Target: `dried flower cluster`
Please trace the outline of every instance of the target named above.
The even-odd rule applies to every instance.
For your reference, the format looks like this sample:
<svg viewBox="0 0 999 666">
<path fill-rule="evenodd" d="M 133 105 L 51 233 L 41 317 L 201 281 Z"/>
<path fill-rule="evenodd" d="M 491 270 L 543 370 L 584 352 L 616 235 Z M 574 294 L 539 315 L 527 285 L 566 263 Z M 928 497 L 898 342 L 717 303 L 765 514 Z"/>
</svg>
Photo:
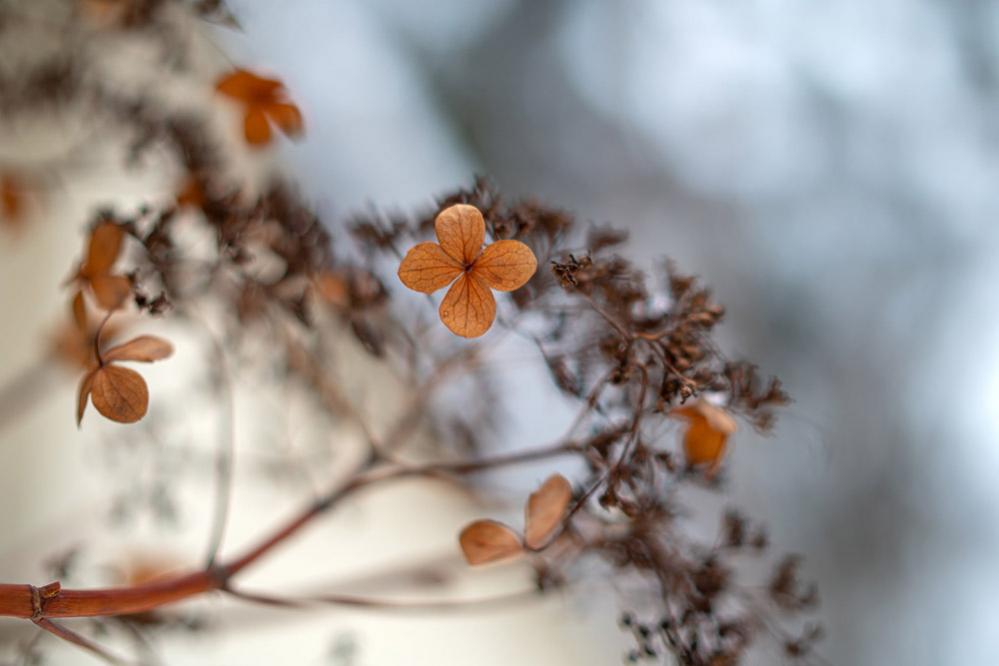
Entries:
<svg viewBox="0 0 999 666">
<path fill-rule="evenodd" d="M 655 590 L 653 605 L 643 601 L 621 619 L 637 643 L 627 659 L 709 666 L 736 664 L 759 635 L 776 638 L 791 657 L 807 658 L 821 633 L 810 625 L 797 635 L 784 628 L 783 617 L 814 606 L 816 593 L 798 581 L 796 558 L 781 560 L 768 586 L 746 584 L 734 558 L 767 549 L 766 533 L 735 512 L 722 517 L 722 539 L 701 544 L 680 521 L 686 488 L 723 489 L 726 450 L 739 418 L 760 431 L 767 431 L 787 397 L 776 379 L 763 379 L 752 364 L 727 359 L 711 337 L 724 312 L 700 283 L 667 265 L 650 279 L 617 252 L 627 236 L 614 229 L 583 227 L 572 214 L 536 201 L 506 201 L 485 180 L 441 198 L 436 206 L 412 216 L 355 216 L 336 253 L 326 226 L 287 184 L 275 180 L 260 192 L 225 175 L 226 155 L 202 118 L 160 107 L 142 93 L 109 92 L 80 72 L 85 60 L 53 75 L 50 62 L 17 75 L 17 99 L 0 99 L 6 109 L 79 103 L 122 122 L 134 138 L 132 156 L 154 145 L 168 148 L 183 174 L 174 199 L 127 212 L 108 208 L 95 214 L 69 298 L 74 323 L 60 348 L 83 369 L 77 420 L 89 401 L 107 418 L 124 423 L 139 421 L 150 407 L 145 379 L 118 363 L 168 358 L 173 346 L 161 338 L 143 335 L 105 350 L 101 342 L 124 317 L 169 317 L 176 325 L 193 324 L 195 313 L 207 300 L 223 313 L 227 347 L 264 342 L 279 381 L 293 382 L 314 396 L 317 411 L 358 426 L 368 439 L 369 453 L 349 477 L 238 559 L 216 561 L 225 521 L 226 472 L 219 476 L 220 495 L 207 568 L 149 586 L 133 585 L 120 594 L 0 585 L 0 614 L 29 618 L 40 627 L 106 657 L 106 650 L 52 620 L 64 617 L 145 613 L 188 596 L 217 589 L 251 601 L 293 606 L 302 600 L 242 593 L 236 576 L 270 549 L 360 488 L 413 476 L 464 480 L 502 466 L 569 456 L 585 462 L 586 472 L 570 480 L 555 472 L 527 499 L 523 533 L 491 519 L 472 522 L 457 539 L 471 565 L 520 557 L 534 568 L 538 591 L 573 583 L 583 561 L 599 563 L 622 579 Z M 560 440 L 518 454 L 482 455 L 484 438 L 502 438 L 502 427 L 472 409 L 450 428 L 429 409 L 432 397 L 449 380 L 470 379 L 488 387 L 488 370 L 476 360 L 504 330 L 530 341 L 553 386 L 578 406 L 576 418 Z M 411 379 L 413 401 L 385 434 L 377 435 L 323 363 L 323 350 L 346 329 L 367 353 Z M 285 98 L 280 82 L 239 69 L 204 85 L 241 104 L 246 141 L 255 147 L 269 142 L 274 126 L 293 136 L 303 131 L 300 111 Z M 433 429 L 442 460 L 418 465 L 399 462 L 392 453 L 420 428 Z M 113 30 L 129 30 L 169 21 L 157 8 L 190 3 L 145 0 L 114 16 Z M 194 227 L 212 241 L 195 255 L 184 241 Z M 427 295 L 451 285 L 438 307 L 400 288 L 400 284 Z M 219 3 L 201 3 L 193 9 L 211 14 L 225 11 Z M 362 603 L 331 595 L 308 599 L 328 603 Z M 461 339 L 442 336 L 436 318 Z M 231 457 L 220 456 L 218 469 L 231 469 Z M 497 302 L 491 290 L 511 293 Z"/>
</svg>

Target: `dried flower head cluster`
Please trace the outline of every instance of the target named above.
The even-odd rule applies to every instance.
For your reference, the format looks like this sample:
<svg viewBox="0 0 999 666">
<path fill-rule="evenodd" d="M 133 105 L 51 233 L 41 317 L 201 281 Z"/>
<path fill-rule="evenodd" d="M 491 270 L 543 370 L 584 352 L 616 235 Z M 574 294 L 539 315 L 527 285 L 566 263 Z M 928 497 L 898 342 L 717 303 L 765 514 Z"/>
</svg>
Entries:
<svg viewBox="0 0 999 666">
<path fill-rule="evenodd" d="M 760 554 L 768 547 L 764 531 L 735 511 L 722 515 L 722 538 L 703 544 L 682 520 L 688 489 L 723 491 L 728 464 L 725 456 L 738 419 L 765 433 L 788 398 L 777 379 L 764 379 L 752 364 L 726 358 L 712 337 L 725 312 L 701 283 L 667 264 L 650 277 L 618 253 L 627 236 L 618 230 L 583 225 L 570 213 L 535 200 L 507 201 L 485 180 L 440 198 L 436 205 L 411 216 L 359 215 L 335 248 L 328 227 L 288 184 L 276 179 L 260 190 L 229 175 L 224 144 L 202 117 L 164 107 L 141 91 L 106 91 L 97 77 L 79 75 L 88 62 L 81 59 L 53 76 L 50 62 L 19 74 L 0 104 L 15 111 L 44 105 L 83 104 L 129 128 L 132 158 L 154 145 L 169 150 L 181 174 L 177 196 L 124 212 L 110 205 L 90 219 L 87 245 L 68 294 L 74 321 L 66 348 L 83 370 L 77 410 L 79 421 L 89 400 L 106 417 L 125 424 L 141 420 L 149 409 L 182 412 L 185 406 L 150 400 L 146 380 L 120 362 L 153 362 L 171 355 L 172 344 L 155 336 L 140 336 L 105 350 L 101 342 L 126 318 L 168 317 L 177 326 L 195 327 L 206 303 L 219 313 L 225 336 L 215 355 L 266 349 L 268 377 L 308 393 L 319 415 L 354 426 L 366 439 L 368 454 L 345 477 L 239 559 L 216 559 L 224 528 L 232 457 L 219 454 L 216 509 L 207 567 L 153 586 L 66 594 L 52 586 L 44 598 L 0 586 L 0 608 L 99 653 L 101 648 L 51 621 L 55 618 L 144 612 L 212 589 L 270 605 L 296 605 L 299 600 L 240 592 L 237 575 L 271 549 L 356 490 L 413 476 L 467 480 L 501 466 L 574 457 L 585 469 L 571 479 L 554 472 L 526 501 L 522 531 L 489 518 L 472 522 L 455 539 L 471 565 L 514 559 L 533 567 L 537 591 L 572 584 L 590 562 L 612 572 L 620 589 L 642 589 L 641 599 L 621 598 L 633 608 L 621 621 L 637 642 L 628 660 L 652 659 L 693 666 L 736 664 L 759 636 L 779 640 L 788 656 L 807 658 L 821 632 L 809 626 L 796 633 L 784 628 L 787 617 L 815 604 L 815 590 L 799 583 L 797 558 L 780 559 L 769 583 L 746 582 L 735 556 Z M 503 447 L 504 426 L 495 419 L 505 396 L 493 390 L 482 356 L 491 346 L 491 327 L 529 341 L 536 363 L 547 369 L 552 389 L 576 405 L 577 415 L 559 440 L 517 453 L 488 454 L 486 444 Z M 411 384 L 411 395 L 389 428 L 373 428 L 327 364 L 326 354 L 346 332 L 373 361 L 388 365 Z M 274 126 L 292 136 L 302 132 L 301 113 L 287 99 L 280 83 L 240 68 L 216 82 L 201 82 L 242 106 L 245 138 L 253 147 L 268 143 Z M 434 397 L 450 381 L 475 381 L 490 410 L 463 409 L 459 418 L 436 413 Z M 432 431 L 439 459 L 418 465 L 401 462 L 393 455 L 419 430 Z M 148 0 L 115 17 L 113 30 L 128 30 L 170 21 Z M 399 288 L 399 284 L 427 295 L 449 286 L 438 307 Z M 360 603 L 334 595 L 308 598 L 310 603 Z M 205 15 L 220 11 L 217 2 L 193 10 Z M 197 253 L 187 241 L 193 231 L 201 234 Z M 454 335 L 441 337 L 439 319 Z M 510 292 L 498 301 L 491 291 Z"/>
</svg>

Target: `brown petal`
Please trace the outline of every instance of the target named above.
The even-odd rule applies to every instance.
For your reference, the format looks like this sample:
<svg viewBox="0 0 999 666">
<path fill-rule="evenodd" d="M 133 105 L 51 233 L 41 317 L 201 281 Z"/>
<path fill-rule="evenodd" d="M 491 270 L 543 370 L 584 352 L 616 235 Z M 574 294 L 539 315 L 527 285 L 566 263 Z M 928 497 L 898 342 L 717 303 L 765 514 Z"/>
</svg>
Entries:
<svg viewBox="0 0 999 666">
<path fill-rule="evenodd" d="M 463 265 L 470 265 L 478 256 L 484 241 L 485 229 L 484 219 L 480 211 L 473 206 L 464 204 L 456 204 L 442 211 L 435 220 L 435 229 L 438 240 L 444 251 L 451 257 Z"/>
<path fill-rule="evenodd" d="M 570 483 L 561 474 L 554 474 L 547 479 L 538 490 L 531 494 L 526 505 L 525 516 L 525 542 L 528 548 L 535 549 L 544 546 L 550 536 L 563 520 L 572 497 L 572 489 Z"/>
<path fill-rule="evenodd" d="M 500 240 L 486 247 L 473 266 L 472 272 L 490 287 L 502 291 L 512 291 L 521 287 L 533 276 L 537 268 L 537 260 L 532 250 L 524 243 L 514 240 Z"/>
<path fill-rule="evenodd" d="M 249 103 L 271 97 L 282 87 L 282 83 L 277 80 L 260 77 L 244 69 L 237 69 L 220 78 L 216 84 L 216 90 L 225 95 Z"/>
<path fill-rule="evenodd" d="M 124 231 L 120 226 L 112 222 L 103 222 L 96 227 L 92 233 L 89 242 L 87 258 L 80 271 L 83 276 L 91 278 L 95 276 L 108 273 L 119 256 L 124 236 Z"/>
<path fill-rule="evenodd" d="M 96 409 L 107 418 L 120 423 L 132 423 L 138 421 L 145 415 L 148 405 L 148 390 L 145 382 L 139 374 L 133 370 L 112 365 L 106 365 L 96 370 L 93 374 L 91 399 Z"/>
<path fill-rule="evenodd" d="M 725 409 L 714 405 L 704 400 L 697 400 L 691 403 L 676 408 L 671 411 L 671 415 L 683 417 L 693 422 L 698 419 L 704 419 L 714 429 L 727 434 L 731 434 L 737 430 L 737 423 Z"/>
<path fill-rule="evenodd" d="M 99 305 L 106 310 L 114 310 L 120 307 L 131 292 L 131 283 L 127 277 L 118 275 L 96 275 L 90 279 L 91 288 Z"/>
<path fill-rule="evenodd" d="M 672 410 L 671 415 L 687 419 L 690 424 L 684 436 L 684 451 L 687 463 L 692 466 L 709 465 L 709 474 L 713 474 L 724 458 L 728 436 L 736 430 L 736 422 L 727 411 L 703 400 L 699 400 Z"/>
<path fill-rule="evenodd" d="M 87 330 L 88 320 L 85 303 L 82 291 L 77 291 L 72 301 L 72 309 L 74 322 L 79 332 L 86 334 Z"/>
<path fill-rule="evenodd" d="M 439 315 L 443 323 L 455 334 L 467 338 L 480 337 L 490 328 L 495 318 L 496 306 L 495 300 L 490 290 L 477 278 L 470 274 L 466 273 L 461 275 L 448 291 L 439 308 Z"/>
<path fill-rule="evenodd" d="M 411 289 L 425 293 L 431 293 L 448 285 L 462 272 L 461 264 L 449 256 L 437 243 L 428 242 L 418 244 L 409 250 L 400 265 L 398 275 L 403 284 Z"/>
<path fill-rule="evenodd" d="M 86 407 L 88 399 L 91 393 L 95 370 L 88 372 L 83 378 L 79 387 L 78 394 L 78 401 L 76 419 L 78 427 L 81 423 Z"/>
<path fill-rule="evenodd" d="M 728 435 L 711 427 L 706 420 L 700 419 L 691 423 L 684 437 L 684 450 L 687 463 L 692 466 L 708 464 L 712 470 L 716 469 L 721 462 L 725 452 Z"/>
<path fill-rule="evenodd" d="M 264 109 L 265 112 L 270 118 L 284 133 L 290 137 L 296 137 L 302 134 L 304 127 L 303 119 L 300 111 L 297 106 L 291 103 L 283 102 L 275 102 L 267 105 Z"/>
<path fill-rule="evenodd" d="M 509 558 L 522 553 L 522 548 L 519 536 L 509 527 L 501 523 L 491 520 L 478 520 L 465 527 L 460 534 L 459 542 L 466 560 L 469 564 L 474 565 L 484 564 Z"/>
<path fill-rule="evenodd" d="M 252 146 L 262 146 L 267 144 L 270 140 L 271 136 L 271 132 L 268 120 L 265 114 L 261 109 L 255 107 L 247 110 L 244 121 L 244 131 L 247 142 Z"/>
<path fill-rule="evenodd" d="M 143 335 L 110 349 L 101 355 L 105 363 L 112 361 L 128 361 L 151 362 L 169 357 L 173 351 L 171 343 L 159 337 L 147 335 Z"/>
</svg>

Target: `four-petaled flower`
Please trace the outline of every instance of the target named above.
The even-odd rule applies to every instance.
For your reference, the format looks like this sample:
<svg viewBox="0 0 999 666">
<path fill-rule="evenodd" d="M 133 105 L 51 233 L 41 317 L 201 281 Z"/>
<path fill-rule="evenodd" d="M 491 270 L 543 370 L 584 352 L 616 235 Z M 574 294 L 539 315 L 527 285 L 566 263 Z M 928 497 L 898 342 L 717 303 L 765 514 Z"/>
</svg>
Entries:
<svg viewBox="0 0 999 666">
<path fill-rule="evenodd" d="M 525 244 L 516 240 L 499 240 L 482 249 L 485 233 L 485 224 L 481 212 L 472 205 L 456 204 L 442 211 L 435 220 L 435 229 L 438 242 L 422 242 L 411 248 L 402 261 L 398 273 L 400 280 L 408 287 L 419 292 L 432 293 L 454 282 L 438 308 L 441 321 L 454 333 L 469 338 L 481 336 L 490 328 L 495 318 L 496 304 L 490 289 L 513 291 L 524 285 L 536 272 L 537 262 L 534 252 Z"/>
<path fill-rule="evenodd" d="M 302 133 L 303 127 L 302 116 L 297 106 L 287 100 L 285 87 L 280 81 L 261 77 L 242 69 L 237 69 L 219 79 L 216 85 L 217 91 L 240 102 L 245 107 L 244 132 L 247 142 L 252 146 L 262 146 L 267 144 L 271 137 L 271 122 L 290 137 L 294 137 Z"/>
</svg>

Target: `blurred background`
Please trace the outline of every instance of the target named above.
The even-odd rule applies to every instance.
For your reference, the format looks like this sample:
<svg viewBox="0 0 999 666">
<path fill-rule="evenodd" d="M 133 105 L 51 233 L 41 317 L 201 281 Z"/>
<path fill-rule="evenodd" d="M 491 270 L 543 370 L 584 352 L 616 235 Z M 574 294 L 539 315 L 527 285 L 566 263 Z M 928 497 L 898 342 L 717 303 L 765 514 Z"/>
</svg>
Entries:
<svg viewBox="0 0 999 666">
<path fill-rule="evenodd" d="M 728 312 L 721 339 L 728 354 L 752 359 L 784 381 L 794 400 L 772 437 L 737 434 L 728 473 L 733 502 L 770 525 L 775 550 L 800 552 L 821 590 L 822 655 L 834 664 L 999 664 L 999 483 L 999 297 L 999 193 L 999 4 L 901 0 L 832 2 L 661 0 L 609 3 L 592 0 L 436 0 L 425 4 L 396 0 L 275 2 L 231 0 L 243 31 L 212 30 L 210 36 L 236 63 L 280 75 L 306 115 L 307 139 L 281 148 L 276 157 L 334 225 L 362 207 L 410 209 L 483 173 L 510 196 L 533 195 L 598 223 L 612 222 L 631 231 L 626 251 L 649 267 L 666 255 L 710 284 Z M 519 655 L 523 663 L 613 663 L 621 653 L 612 615 L 562 609 L 568 644 L 584 640 L 596 645 L 585 657 L 553 648 L 544 657 Z M 543 403 L 523 418 L 544 428 Z M 469 663 L 460 655 L 440 655 L 429 663 Z M 418 662 L 377 660 L 361 650 L 357 664 Z"/>
</svg>

